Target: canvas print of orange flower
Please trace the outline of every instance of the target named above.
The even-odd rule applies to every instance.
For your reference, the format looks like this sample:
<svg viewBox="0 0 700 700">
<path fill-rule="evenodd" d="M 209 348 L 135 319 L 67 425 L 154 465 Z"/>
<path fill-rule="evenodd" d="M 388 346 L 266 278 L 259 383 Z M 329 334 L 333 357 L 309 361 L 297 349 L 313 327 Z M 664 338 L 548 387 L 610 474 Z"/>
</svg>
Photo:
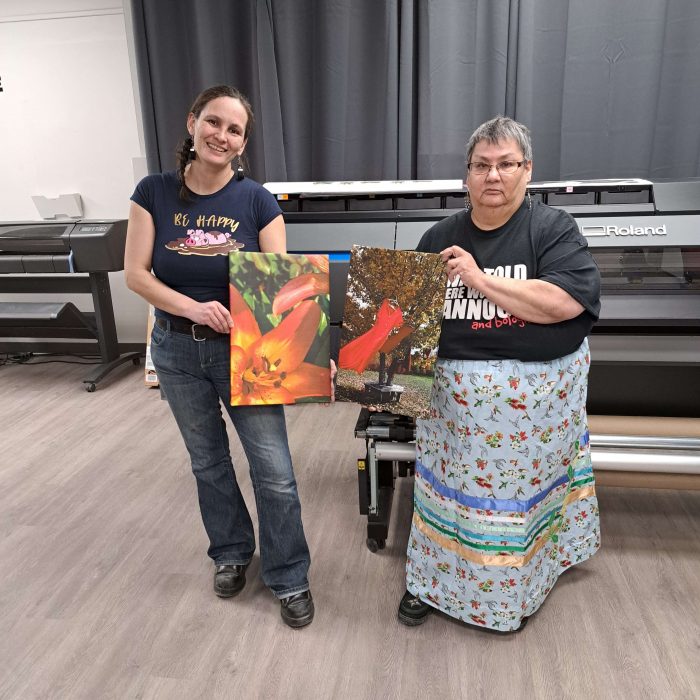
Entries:
<svg viewBox="0 0 700 700">
<path fill-rule="evenodd" d="M 438 254 L 354 246 L 351 253 L 346 299 L 344 306 L 337 374 L 336 400 L 353 402 L 398 414 L 423 418 L 428 416 L 434 364 L 440 332 L 443 300 L 446 280 L 440 258 Z"/>
<path fill-rule="evenodd" d="M 327 255 L 311 255 L 238 252 L 229 254 L 230 308 L 233 324 L 230 335 L 231 349 L 231 406 L 329 402 L 330 398 L 329 262 Z"/>
</svg>

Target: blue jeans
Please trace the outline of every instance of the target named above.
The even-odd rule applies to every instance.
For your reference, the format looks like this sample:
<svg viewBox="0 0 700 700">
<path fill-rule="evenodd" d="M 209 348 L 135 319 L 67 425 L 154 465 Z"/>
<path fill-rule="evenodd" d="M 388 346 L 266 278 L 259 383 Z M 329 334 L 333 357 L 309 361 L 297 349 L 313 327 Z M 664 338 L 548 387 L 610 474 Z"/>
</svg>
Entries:
<svg viewBox="0 0 700 700">
<path fill-rule="evenodd" d="M 248 460 L 258 515 L 262 579 L 279 599 L 309 589 L 307 574 L 310 563 L 310 556 L 301 521 L 301 508 L 288 445 L 283 406 L 230 407 L 230 349 L 228 335 L 210 340 L 196 341 L 189 335 L 154 326 L 151 338 L 151 352 L 161 389 L 174 415 L 188 451 L 197 485 L 201 515 L 210 543 L 208 553 L 217 565 L 249 563 L 256 548 L 252 521 L 237 482 L 230 454 L 228 437 L 221 409 L 223 403 L 236 429 Z"/>
</svg>

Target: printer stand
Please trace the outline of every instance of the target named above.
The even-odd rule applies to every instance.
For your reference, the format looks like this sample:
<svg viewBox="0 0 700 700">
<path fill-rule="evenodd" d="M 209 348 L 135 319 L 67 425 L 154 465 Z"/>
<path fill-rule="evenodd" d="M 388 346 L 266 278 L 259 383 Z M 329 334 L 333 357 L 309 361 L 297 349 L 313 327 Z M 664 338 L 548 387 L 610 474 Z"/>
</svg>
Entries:
<svg viewBox="0 0 700 700">
<path fill-rule="evenodd" d="M 94 312 L 83 312 L 70 302 L 45 303 L 41 302 L 0 302 L 0 338 L 21 338 L 62 339 L 53 340 L 14 342 L 0 342 L 0 348 L 4 352 L 46 352 L 84 354 L 99 353 L 101 361 L 83 381 L 86 391 L 94 392 L 99 382 L 119 365 L 129 362 L 139 365 L 141 352 L 130 352 L 120 355 L 108 276 L 108 272 L 90 272 L 87 276 L 74 274 L 62 276 L 0 277 L 0 291 L 14 293 L 41 293 L 62 294 L 91 293 Z M 69 338 L 82 339 L 91 339 L 96 342 L 65 342 Z"/>
<path fill-rule="evenodd" d="M 360 513 L 368 517 L 366 545 L 372 553 L 385 548 L 387 538 L 392 505 L 395 480 L 397 476 L 406 476 L 414 474 L 415 456 L 415 421 L 410 417 L 383 412 L 371 412 L 364 406 L 360 412 L 355 428 L 355 437 L 366 440 L 366 457 L 358 460 L 358 488 Z"/>
</svg>

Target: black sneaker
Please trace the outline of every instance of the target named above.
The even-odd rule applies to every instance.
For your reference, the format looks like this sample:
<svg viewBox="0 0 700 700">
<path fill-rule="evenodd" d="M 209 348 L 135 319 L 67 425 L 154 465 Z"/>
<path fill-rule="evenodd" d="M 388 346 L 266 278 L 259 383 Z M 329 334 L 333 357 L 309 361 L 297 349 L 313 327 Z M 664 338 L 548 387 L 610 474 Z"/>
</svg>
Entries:
<svg viewBox="0 0 700 700">
<path fill-rule="evenodd" d="M 214 590 L 217 596 L 224 598 L 234 597 L 242 591 L 246 582 L 245 573 L 248 565 L 221 565 L 216 566 L 214 578 Z"/>
<path fill-rule="evenodd" d="M 406 591 L 401 600 L 398 611 L 398 618 L 401 623 L 408 626 L 416 626 L 424 623 L 430 611 L 430 606 L 419 598 L 408 591 Z"/>
<path fill-rule="evenodd" d="M 314 615 L 314 605 L 311 593 L 309 590 L 280 599 L 281 609 L 281 617 L 287 625 L 293 628 L 299 628 L 307 625 L 312 622 Z"/>
</svg>

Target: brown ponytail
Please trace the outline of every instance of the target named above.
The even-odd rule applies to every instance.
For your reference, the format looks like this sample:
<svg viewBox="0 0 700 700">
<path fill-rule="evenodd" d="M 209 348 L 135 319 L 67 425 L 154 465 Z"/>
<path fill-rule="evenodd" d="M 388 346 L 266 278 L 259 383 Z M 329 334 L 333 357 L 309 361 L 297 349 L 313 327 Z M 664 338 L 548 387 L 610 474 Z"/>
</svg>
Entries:
<svg viewBox="0 0 700 700">
<path fill-rule="evenodd" d="M 186 202 L 191 201 L 190 196 L 192 194 L 185 182 L 185 170 L 188 163 L 196 157 L 196 153 L 192 150 L 193 144 L 193 137 L 188 135 L 179 145 L 176 153 L 177 159 L 177 177 L 180 184 L 179 194 L 179 198 Z"/>
</svg>

